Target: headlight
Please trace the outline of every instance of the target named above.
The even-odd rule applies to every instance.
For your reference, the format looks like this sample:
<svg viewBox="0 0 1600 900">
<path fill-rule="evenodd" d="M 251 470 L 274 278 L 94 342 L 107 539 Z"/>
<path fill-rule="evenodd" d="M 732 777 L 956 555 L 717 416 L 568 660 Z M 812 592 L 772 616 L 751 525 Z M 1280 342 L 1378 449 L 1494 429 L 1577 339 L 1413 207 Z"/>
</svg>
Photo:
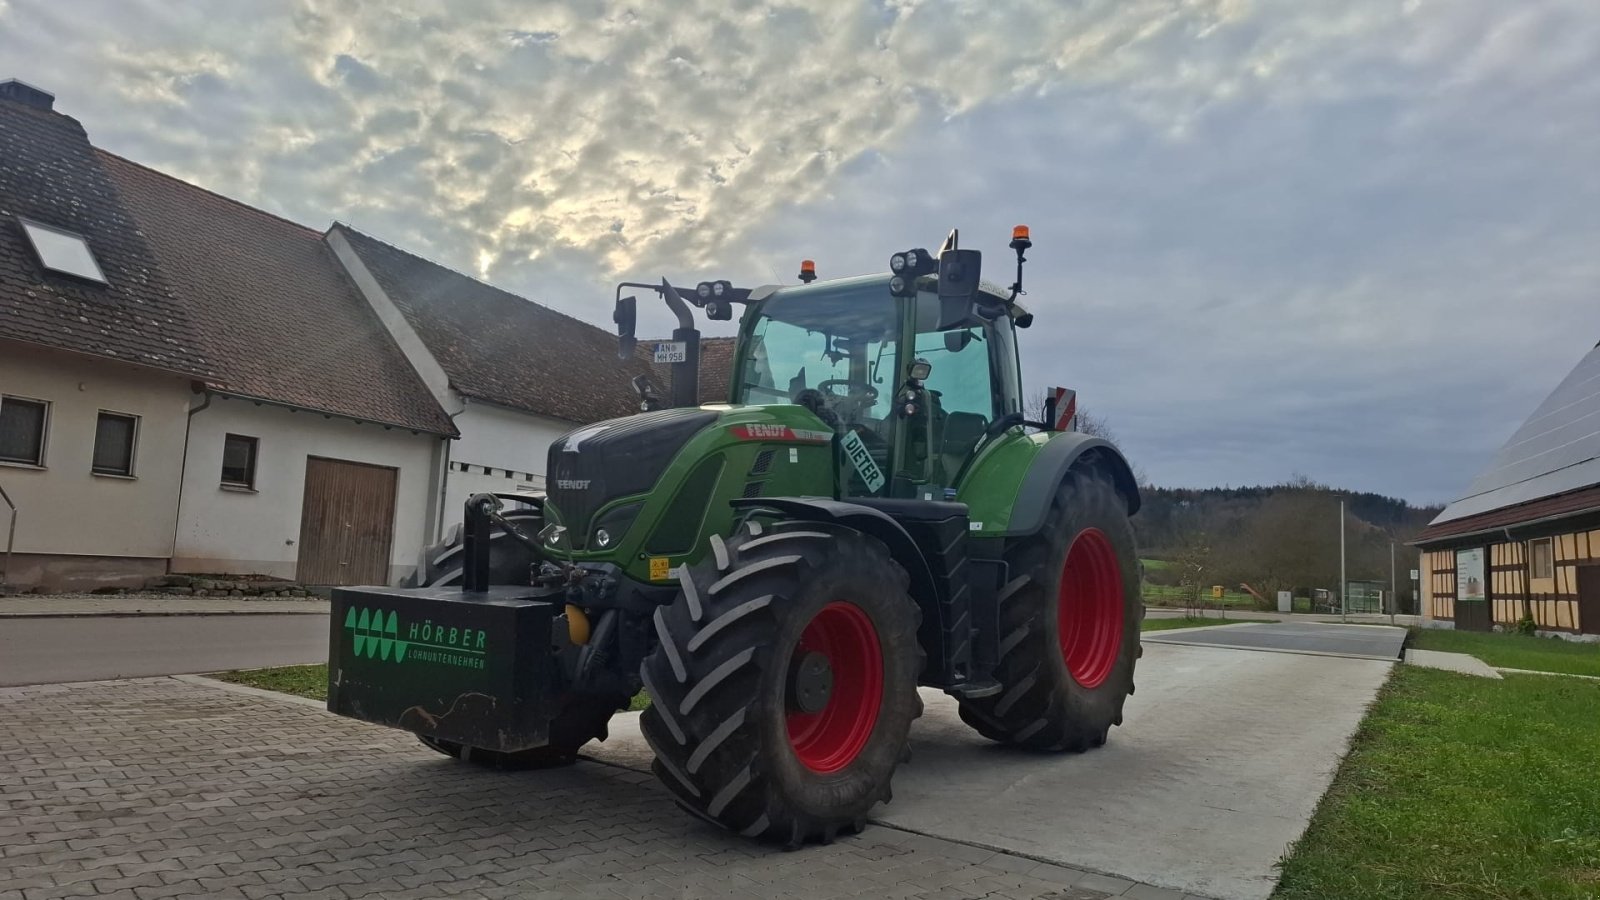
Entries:
<svg viewBox="0 0 1600 900">
<path fill-rule="evenodd" d="M 612 508 L 598 516 L 595 522 L 589 548 L 602 550 L 611 548 L 624 537 L 644 505 L 641 501 Z"/>
<path fill-rule="evenodd" d="M 908 261 L 905 254 L 895 254 L 891 257 L 890 264 L 890 268 L 893 273 L 900 273 L 906 268 Z"/>
<path fill-rule="evenodd" d="M 891 293 L 897 296 L 905 294 L 906 284 L 904 278 L 898 275 L 891 278 L 890 287 Z"/>
<path fill-rule="evenodd" d="M 909 268 L 915 269 L 918 265 L 918 257 L 916 251 L 908 251 L 903 254 L 904 260 L 904 265 Z"/>
<path fill-rule="evenodd" d="M 719 281 L 712 284 L 712 294 L 716 297 L 720 298 L 724 295 L 725 291 L 728 286 L 726 282 Z"/>
<path fill-rule="evenodd" d="M 712 292 L 712 287 L 710 283 L 702 282 L 697 285 L 696 290 L 697 296 L 703 300 L 709 298 Z"/>
</svg>

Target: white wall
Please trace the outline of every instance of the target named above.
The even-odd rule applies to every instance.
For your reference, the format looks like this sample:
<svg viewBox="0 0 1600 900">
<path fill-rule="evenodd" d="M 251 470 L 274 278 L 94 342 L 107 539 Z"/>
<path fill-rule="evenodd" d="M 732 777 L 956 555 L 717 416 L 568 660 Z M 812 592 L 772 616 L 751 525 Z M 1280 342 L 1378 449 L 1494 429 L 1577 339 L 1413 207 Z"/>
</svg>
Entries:
<svg viewBox="0 0 1600 900">
<path fill-rule="evenodd" d="M 391 584 L 410 573 L 431 533 L 431 495 L 437 485 L 437 454 L 441 452 L 441 437 L 334 418 L 217 396 L 210 407 L 192 417 L 172 571 L 262 574 L 293 579 L 296 571 L 307 456 L 316 456 L 398 468 L 395 522 L 390 565 Z M 224 436 L 231 433 L 259 439 L 255 492 L 222 487 L 220 481 Z"/>
<path fill-rule="evenodd" d="M 0 464 L 0 484 L 18 507 L 15 553 L 161 558 L 170 555 L 177 509 L 187 408 L 194 397 L 186 379 L 90 357 L 0 341 L 0 393 L 50 402 L 43 468 Z M 132 478 L 92 474 L 91 465 L 98 412 L 102 410 L 139 416 Z M 8 511 L 0 502 L 0 549 L 3 553 Z"/>
<path fill-rule="evenodd" d="M 549 446 L 555 440 L 578 426 L 573 423 L 526 413 L 476 401 L 468 401 L 465 410 L 454 419 L 461 436 L 451 448 L 451 465 L 448 479 L 443 520 L 446 528 L 460 519 L 463 505 L 472 494 L 480 492 L 515 492 L 518 488 L 543 487 Z"/>
</svg>

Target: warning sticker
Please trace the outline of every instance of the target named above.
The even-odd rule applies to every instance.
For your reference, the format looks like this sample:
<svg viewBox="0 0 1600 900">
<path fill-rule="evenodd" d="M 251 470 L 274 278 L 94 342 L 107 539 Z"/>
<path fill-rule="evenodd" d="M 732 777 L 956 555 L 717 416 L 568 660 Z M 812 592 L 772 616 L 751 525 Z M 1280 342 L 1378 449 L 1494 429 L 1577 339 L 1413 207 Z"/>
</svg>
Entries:
<svg viewBox="0 0 1600 900">
<path fill-rule="evenodd" d="M 652 557 L 648 559 L 649 567 L 649 578 L 653 581 L 664 581 L 669 579 L 671 573 L 669 559 L 666 557 Z"/>
<path fill-rule="evenodd" d="M 840 441 L 841 448 L 855 468 L 869 492 L 876 493 L 884 486 L 885 478 L 859 435 L 852 431 L 846 431 Z"/>
</svg>

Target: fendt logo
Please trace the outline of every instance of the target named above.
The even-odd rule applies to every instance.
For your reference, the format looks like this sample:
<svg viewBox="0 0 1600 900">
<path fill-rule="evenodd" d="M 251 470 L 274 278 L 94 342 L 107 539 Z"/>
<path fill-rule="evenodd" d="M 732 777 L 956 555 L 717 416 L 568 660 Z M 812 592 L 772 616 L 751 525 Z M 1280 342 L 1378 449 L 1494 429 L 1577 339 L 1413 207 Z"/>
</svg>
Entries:
<svg viewBox="0 0 1600 900">
<path fill-rule="evenodd" d="M 372 610 L 352 606 L 347 611 L 343 628 L 352 635 L 352 651 L 355 658 L 377 659 L 381 661 L 434 663 L 483 670 L 487 654 L 487 632 L 482 629 L 435 625 L 429 620 L 405 626 L 406 639 L 401 639 L 402 627 L 396 611 Z"/>
<path fill-rule="evenodd" d="M 587 490 L 591 484 L 591 480 L 587 479 L 580 480 L 566 479 L 558 479 L 556 483 L 558 488 L 564 490 Z"/>
</svg>

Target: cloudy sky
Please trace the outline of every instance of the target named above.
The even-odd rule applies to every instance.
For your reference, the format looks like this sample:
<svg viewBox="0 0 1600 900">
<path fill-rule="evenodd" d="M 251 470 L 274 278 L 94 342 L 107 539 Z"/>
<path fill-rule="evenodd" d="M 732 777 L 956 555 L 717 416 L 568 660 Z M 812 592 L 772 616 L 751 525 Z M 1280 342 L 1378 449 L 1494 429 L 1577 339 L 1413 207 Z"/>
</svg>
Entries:
<svg viewBox="0 0 1600 900">
<path fill-rule="evenodd" d="M 790 282 L 801 257 L 815 257 L 824 277 L 881 270 L 893 249 L 936 243 L 952 225 L 999 266 L 1012 223 L 1029 223 L 1036 242 L 1027 279 L 1037 323 L 1024 339 L 1025 381 L 1074 386 L 1156 483 L 1194 486 L 1274 482 L 1292 475 L 1429 502 L 1451 499 L 1600 334 L 1600 11 L 1594 0 L 867 0 L 454 1 L 449 4 L 315 0 L 0 0 L 0 73 L 50 89 L 99 146 L 321 229 L 335 219 L 598 324 L 609 324 L 610 284 L 619 278 Z"/>
</svg>

